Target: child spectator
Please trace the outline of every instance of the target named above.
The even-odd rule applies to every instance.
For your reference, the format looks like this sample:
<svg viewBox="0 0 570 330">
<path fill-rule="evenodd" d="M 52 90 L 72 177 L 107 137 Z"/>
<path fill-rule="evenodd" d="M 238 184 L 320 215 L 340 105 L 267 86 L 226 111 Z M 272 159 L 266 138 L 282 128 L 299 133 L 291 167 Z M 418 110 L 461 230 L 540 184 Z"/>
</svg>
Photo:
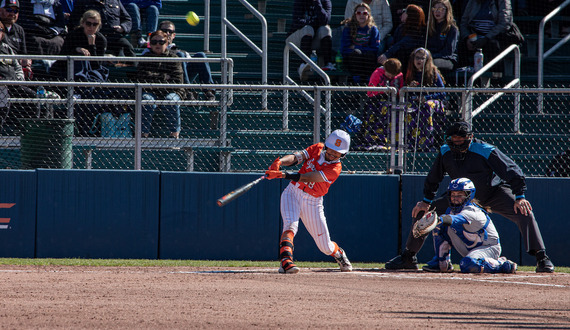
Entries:
<svg viewBox="0 0 570 330">
<path fill-rule="evenodd" d="M 434 64 L 441 70 L 452 70 L 457 63 L 457 45 L 459 34 L 454 18 L 451 4 L 449 0 L 434 0 L 431 10 L 430 19 L 428 23 L 428 32 L 427 49 L 432 53 Z"/>
<path fill-rule="evenodd" d="M 424 12 L 421 7 L 414 5 L 408 5 L 402 14 L 401 19 L 402 23 L 397 28 L 394 34 L 392 42 L 388 50 L 378 57 L 378 64 L 379 62 L 382 66 L 386 60 L 391 57 L 398 58 L 402 64 L 404 68 L 407 67 L 407 63 L 410 53 L 415 49 L 422 46 L 424 44 L 426 25 Z"/>
<path fill-rule="evenodd" d="M 376 62 L 380 39 L 378 30 L 370 13 L 370 7 L 363 2 L 354 9 L 353 15 L 350 19 L 343 21 L 346 25 L 343 31 L 341 42 L 341 46 L 343 58 L 343 62 L 347 70 L 356 77 L 354 79 L 357 84 L 360 80 L 360 76 L 368 77 L 374 70 L 376 66 Z"/>
<path fill-rule="evenodd" d="M 423 151 L 433 151 L 435 146 L 434 136 L 445 127 L 445 113 L 443 102 L 446 96 L 445 92 L 436 92 L 426 95 L 422 92 L 419 93 L 413 93 L 409 98 L 409 109 L 406 114 L 405 121 L 407 128 L 406 140 L 410 150 Z M 431 54 L 426 48 L 417 48 L 410 56 L 407 70 L 405 80 L 406 85 L 412 87 L 444 87 L 444 81 L 438 69 L 434 64 Z"/>
<path fill-rule="evenodd" d="M 384 92 L 369 91 L 367 94 L 369 98 L 362 116 L 363 122 L 359 137 L 359 149 L 368 150 L 389 150 L 390 141 L 391 119 L 391 100 L 386 98 Z M 394 87 L 398 90 L 403 87 L 404 78 L 401 72 L 401 64 L 399 60 L 395 58 L 390 58 L 384 64 L 384 66 L 376 69 L 370 78 L 369 86 L 390 87 Z"/>
</svg>

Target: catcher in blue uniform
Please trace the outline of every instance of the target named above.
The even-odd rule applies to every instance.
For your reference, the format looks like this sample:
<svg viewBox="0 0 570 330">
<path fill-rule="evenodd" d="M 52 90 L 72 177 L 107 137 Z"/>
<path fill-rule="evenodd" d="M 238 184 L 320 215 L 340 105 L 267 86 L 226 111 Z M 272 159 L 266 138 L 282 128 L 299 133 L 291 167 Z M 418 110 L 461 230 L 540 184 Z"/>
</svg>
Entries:
<svg viewBox="0 0 570 330">
<path fill-rule="evenodd" d="M 439 216 L 433 212 L 426 213 L 413 227 L 413 234 L 415 238 L 427 235 L 432 230 L 435 252 L 436 256 L 423 267 L 423 271 L 436 272 L 450 272 L 454 270 L 450 260 L 451 248 L 454 247 L 463 257 L 460 262 L 460 268 L 462 273 L 515 273 L 517 269 L 517 264 L 500 256 L 501 250 L 498 233 L 487 212 L 474 201 L 476 189 L 472 181 L 466 178 L 460 178 L 451 181 L 447 190 L 447 198 L 449 202 L 449 207 L 445 215 Z"/>
<path fill-rule="evenodd" d="M 516 224 L 521 232 L 523 240 L 527 253 L 536 257 L 537 263 L 536 272 L 554 272 L 555 267 L 547 255 L 544 243 L 530 203 L 525 196 L 526 186 L 524 174 L 519 166 L 511 159 L 494 146 L 474 138 L 470 123 L 460 121 L 452 124 L 446 131 L 446 143 L 441 148 L 426 178 L 424 185 L 424 199 L 416 204 L 412 212 L 414 220 L 419 219 L 430 207 L 435 209 L 440 214 L 444 214 L 449 206 L 447 198 L 443 197 L 435 199 L 438 188 L 446 173 L 453 179 L 462 178 L 467 178 L 472 181 L 477 188 L 479 204 L 495 213 L 503 216 Z M 414 238 L 410 232 L 406 244 L 406 248 L 402 254 L 392 259 L 384 265 L 386 269 L 418 269 L 416 253 L 422 248 L 424 237 Z"/>
</svg>

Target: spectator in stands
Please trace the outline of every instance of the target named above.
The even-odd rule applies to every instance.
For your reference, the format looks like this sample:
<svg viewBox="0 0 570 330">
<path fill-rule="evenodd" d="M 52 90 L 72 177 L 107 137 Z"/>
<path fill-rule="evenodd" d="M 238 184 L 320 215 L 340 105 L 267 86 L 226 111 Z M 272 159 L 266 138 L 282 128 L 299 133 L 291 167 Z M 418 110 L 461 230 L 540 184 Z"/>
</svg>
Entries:
<svg viewBox="0 0 570 330">
<path fill-rule="evenodd" d="M 98 11 L 94 10 L 87 10 L 82 16 L 78 26 L 71 31 L 66 38 L 61 50 L 60 55 L 84 56 L 104 56 L 107 48 L 107 40 L 100 31 L 101 27 L 101 17 Z M 60 60 L 52 66 L 53 72 L 60 75 L 65 79 L 67 76 L 67 60 Z M 74 73 L 79 72 L 82 68 L 81 61 L 75 61 Z M 102 64 L 97 61 L 91 61 L 90 65 L 93 69 L 97 69 Z"/>
<path fill-rule="evenodd" d="M 19 0 L 2 0 L 0 4 L 0 19 L 5 28 L 4 35 L 4 42 L 10 45 L 16 54 L 27 54 L 25 31 L 24 31 L 23 27 L 16 23 L 19 17 Z M 30 77 L 32 71 L 31 67 L 32 65 L 32 61 L 27 59 L 21 59 L 20 63 L 24 72 L 24 75 Z"/>
<path fill-rule="evenodd" d="M 82 16 L 78 27 L 74 28 L 67 36 L 61 50 L 60 55 L 83 56 L 104 56 L 107 45 L 107 40 L 99 30 L 101 29 L 101 17 L 98 11 L 94 10 L 88 10 Z M 78 136 L 84 136 L 89 135 L 89 131 L 101 107 L 96 105 L 87 104 L 85 105 L 74 105 L 74 116 L 76 120 L 75 125 Z M 58 60 L 51 68 L 50 73 L 67 80 L 67 60 Z M 100 91 L 86 88 L 76 88 L 75 92 L 76 96 L 83 99 L 96 98 L 104 98 L 104 95 L 99 95 Z M 74 61 L 74 75 L 82 70 L 86 61 Z M 98 61 L 89 61 L 92 70 L 98 70 L 102 64 Z"/>
<path fill-rule="evenodd" d="M 510 0 L 469 0 L 466 6 L 461 20 L 460 31 L 460 36 L 461 40 L 459 48 L 459 55 L 462 66 L 473 65 L 473 56 L 477 49 L 482 49 L 485 59 L 491 60 L 499 54 L 501 50 L 501 46 L 498 39 L 500 34 L 505 33 L 509 29 L 513 19 Z M 470 35 L 476 34 L 476 41 L 470 41 Z"/>
<path fill-rule="evenodd" d="M 143 82 L 162 84 L 183 84 L 183 70 L 180 62 L 152 61 L 154 62 L 139 62 L 137 69 L 137 74 Z M 141 56 L 148 57 L 177 57 L 176 53 L 169 49 L 169 40 L 168 35 L 164 32 L 159 30 L 152 33 L 149 38 L 150 48 L 151 51 Z M 185 98 L 186 94 L 185 89 L 165 89 L 161 88 L 144 91 L 143 96 L 143 100 L 154 100 L 161 99 L 171 101 L 179 101 Z M 161 107 L 163 108 L 168 121 L 168 125 L 170 132 L 170 137 L 178 139 L 181 128 L 180 117 L 180 105 L 166 105 Z M 143 137 L 149 137 L 152 124 L 152 118 L 157 105 L 143 105 L 142 124 L 142 131 Z"/>
<path fill-rule="evenodd" d="M 428 27 L 428 32 L 427 49 L 432 53 L 434 64 L 441 70 L 452 70 L 457 62 L 457 44 L 459 36 L 459 32 L 454 19 L 451 3 L 447 0 L 434 0 L 432 5 Z"/>
<path fill-rule="evenodd" d="M 570 177 L 570 149 L 567 149 L 566 151 L 554 157 L 548 166 L 547 172 L 547 176 L 552 177 Z"/>
<path fill-rule="evenodd" d="M 63 9 L 60 0 L 34 0 L 30 1 L 23 1 L 20 9 L 21 11 L 20 24 L 26 32 L 27 49 L 29 54 L 46 55 L 56 55 L 60 52 L 67 31 Z"/>
<path fill-rule="evenodd" d="M 285 43 L 292 43 L 301 49 L 305 55 L 310 56 L 312 50 L 316 50 L 322 58 L 325 65 L 322 70 L 336 70 L 335 66 L 332 62 L 332 31 L 329 25 L 330 23 L 332 7 L 331 0 L 295 0 L 293 6 L 293 12 L 290 33 Z M 299 75 L 301 80 L 306 80 L 310 66 L 306 63 L 302 63 L 298 70 Z"/>
<path fill-rule="evenodd" d="M 394 24 L 391 35 L 394 35 L 396 29 L 401 21 L 401 15 L 405 12 L 408 5 L 412 4 L 417 6 L 421 8 L 425 12 L 429 10 L 430 6 L 430 0 L 390 0 L 390 8 L 392 16 L 392 22 L 398 22 Z"/>
<path fill-rule="evenodd" d="M 115 56 L 120 56 L 121 52 L 126 56 L 133 57 L 135 53 L 132 45 L 124 36 L 130 32 L 132 25 L 132 21 L 130 16 L 120 1 L 121 0 L 76 0 L 70 19 L 72 25 L 77 27 L 84 12 L 91 9 L 97 10 L 100 13 L 102 21 L 100 32 L 106 37 L 108 50 Z"/>
<path fill-rule="evenodd" d="M 387 98 L 384 92 L 368 91 L 367 93 L 368 99 L 362 115 L 362 127 L 360 131 L 356 148 L 367 150 L 389 150 L 391 122 L 391 100 Z M 370 78 L 368 86 L 372 87 L 376 86 L 381 87 L 394 87 L 398 90 L 403 87 L 404 79 L 401 69 L 401 64 L 399 60 L 395 58 L 390 58 L 385 62 L 383 66 L 376 69 Z"/>
<path fill-rule="evenodd" d="M 407 135 L 406 138 L 410 150 L 423 151 L 433 151 L 435 146 L 435 135 L 443 129 L 445 124 L 445 117 L 444 102 L 446 95 L 444 92 L 431 92 L 426 95 L 423 91 L 419 93 L 412 93 L 409 99 L 410 109 L 406 116 Z M 424 48 L 418 48 L 411 53 L 405 79 L 405 85 L 412 87 L 445 87 L 443 78 L 434 63 L 430 52 Z"/>
<path fill-rule="evenodd" d="M 366 3 L 362 3 L 354 8 L 354 13 L 350 19 L 343 21 L 346 25 L 344 29 L 341 41 L 341 45 L 344 67 L 353 75 L 354 83 L 360 83 L 360 76 L 369 77 L 376 67 L 377 56 L 379 48 L 380 39 L 378 30 L 374 22 L 374 18 L 370 14 L 370 8 Z"/>
<path fill-rule="evenodd" d="M 146 22 L 146 32 L 145 36 L 157 30 L 158 25 L 159 11 L 162 7 L 162 0 L 121 0 L 122 3 L 132 19 L 131 40 L 132 45 L 142 48 L 146 48 L 147 44 L 147 40 L 142 36 L 142 18 L 144 18 Z"/>
<path fill-rule="evenodd" d="M 387 0 L 348 0 L 346 5 L 345 12 L 345 17 L 346 21 L 352 17 L 356 7 L 362 3 L 367 4 L 370 8 L 370 13 L 379 31 L 380 43 L 380 52 L 384 51 L 384 46 L 386 43 L 386 39 L 388 35 L 392 29 L 393 25 L 392 20 L 392 15 L 390 11 L 390 6 Z"/>
<path fill-rule="evenodd" d="M 12 86 L 0 86 L 0 98 L 1 118 L 1 124 L 3 125 L 7 118 L 9 113 L 9 105 L 6 100 L 10 97 L 29 98 L 35 97 L 35 92 L 27 86 L 10 85 Z M 24 74 L 19 61 L 12 59 L 2 59 L 0 62 L 0 80 L 11 80 L 20 81 L 24 80 Z M 3 23 L 0 23 L 0 55 L 15 55 L 15 52 L 7 42 L 4 34 L 5 28 Z M 19 117 L 24 117 L 24 114 L 19 114 Z"/>
<path fill-rule="evenodd" d="M 193 83 L 197 76 L 201 84 L 214 84 L 209 63 L 205 62 L 196 62 L 192 63 L 186 62 L 182 62 L 184 74 L 184 83 L 188 84 Z M 176 35 L 174 22 L 169 21 L 161 21 L 159 30 L 167 34 L 169 42 L 168 48 L 178 56 L 185 58 L 206 58 L 206 54 L 202 52 L 199 52 L 191 56 L 188 52 L 178 48 L 174 41 Z M 211 89 L 204 89 L 203 92 L 206 99 L 210 101 L 215 100 L 215 91 Z M 188 99 L 194 99 L 195 97 L 194 93 L 189 93 L 187 96 Z M 151 50 L 146 49 L 142 52 L 143 56 Z"/>
<path fill-rule="evenodd" d="M 0 19 L 6 29 L 4 32 L 4 41 L 11 46 L 15 53 L 20 54 L 27 54 L 27 52 L 24 29 L 20 25 L 16 23 L 19 17 L 19 0 L 2 0 L 0 4 Z"/>
<path fill-rule="evenodd" d="M 395 31 L 392 42 L 387 51 L 378 57 L 378 61 L 382 66 L 388 58 L 394 57 L 399 59 L 404 68 L 407 67 L 410 54 L 413 50 L 424 45 L 426 25 L 424 12 L 418 5 L 408 5 L 401 17 L 402 22 Z"/>
</svg>

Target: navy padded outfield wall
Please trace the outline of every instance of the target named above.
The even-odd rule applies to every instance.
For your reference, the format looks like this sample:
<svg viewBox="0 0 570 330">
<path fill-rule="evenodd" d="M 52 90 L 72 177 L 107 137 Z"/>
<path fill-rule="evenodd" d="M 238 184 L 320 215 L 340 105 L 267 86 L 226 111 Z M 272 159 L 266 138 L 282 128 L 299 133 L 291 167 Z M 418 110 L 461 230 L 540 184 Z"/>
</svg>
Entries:
<svg viewBox="0 0 570 330">
<path fill-rule="evenodd" d="M 214 201 L 234 189 L 256 179 L 261 174 L 223 174 L 163 172 L 161 178 L 160 259 L 209 259 L 276 260 L 278 255 L 278 242 L 281 231 L 281 222 L 279 206 L 281 192 L 290 181 L 284 180 L 263 180 L 244 195 L 221 208 Z M 324 200 L 325 212 L 331 236 L 356 261 L 371 261 L 387 258 L 395 251 L 397 232 L 398 206 L 398 176 L 346 176 L 342 175 L 331 187 Z M 304 227 L 300 225 L 299 233 L 295 238 L 295 258 L 299 260 L 330 261 L 331 257 L 323 255 L 318 249 Z"/>
<path fill-rule="evenodd" d="M 49 170 L 38 169 L 37 235 L 37 257 L 70 258 L 133 258 L 154 259 L 158 257 L 158 248 L 159 184 L 160 172 L 156 171 Z"/>
<path fill-rule="evenodd" d="M 287 180 L 264 180 L 244 195 L 221 208 L 216 205 L 216 200 L 230 191 L 259 177 L 262 174 L 161 172 L 154 171 L 64 170 L 40 169 L 34 171 L 0 170 L 0 257 L 47 258 L 130 258 L 158 259 L 277 260 L 281 222 L 279 206 L 281 192 L 289 184 Z M 402 249 L 411 225 L 411 209 L 422 196 L 424 176 L 404 175 L 400 177 L 393 175 L 343 175 L 331 187 L 324 199 L 325 212 L 332 239 L 344 248 L 352 261 L 386 262 Z M 549 255 L 557 266 L 570 266 L 569 244 L 570 228 L 567 224 L 566 209 L 570 178 L 527 178 L 528 198 L 534 208 Z M 491 215 L 500 233 L 504 256 L 524 265 L 533 265 L 535 261 L 524 252 L 519 231 L 513 223 L 497 215 Z M 333 261 L 318 250 L 302 223 L 295 239 L 295 259 L 302 261 Z M 434 255 L 430 236 L 419 254 L 419 261 L 425 263 Z M 439 189 L 443 192 L 449 180 L 445 180 Z M 402 207 L 400 220 L 400 191 Z"/>
<path fill-rule="evenodd" d="M 35 254 L 36 216 L 36 171 L 12 170 L 0 170 L 0 257 L 33 258 Z"/>
</svg>

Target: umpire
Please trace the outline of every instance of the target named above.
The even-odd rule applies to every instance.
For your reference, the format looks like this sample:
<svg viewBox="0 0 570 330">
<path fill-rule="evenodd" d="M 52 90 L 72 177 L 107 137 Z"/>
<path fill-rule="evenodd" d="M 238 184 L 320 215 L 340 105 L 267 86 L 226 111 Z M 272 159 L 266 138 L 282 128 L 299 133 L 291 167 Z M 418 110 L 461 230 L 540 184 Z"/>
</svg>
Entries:
<svg viewBox="0 0 570 330">
<path fill-rule="evenodd" d="M 526 185 L 524 176 L 519 166 L 511 159 L 494 146 L 474 138 L 470 123 L 460 121 L 452 124 L 446 131 L 446 143 L 441 148 L 424 184 L 424 199 L 416 204 L 411 214 L 416 222 L 432 204 L 438 214 L 444 214 L 449 206 L 448 199 L 444 196 L 434 200 L 440 183 L 447 172 L 452 179 L 464 177 L 469 178 L 477 188 L 477 193 L 476 197 L 482 206 L 512 221 L 518 226 L 521 233 L 528 253 L 535 256 L 537 261 L 536 272 L 542 272 L 553 273 L 555 267 L 547 255 L 541 234 L 533 213 L 531 204 L 525 198 Z M 410 231 L 406 244 L 406 248 L 402 254 L 392 259 L 384 265 L 386 269 L 418 269 L 416 253 L 420 250 L 426 237 L 414 238 Z"/>
</svg>

